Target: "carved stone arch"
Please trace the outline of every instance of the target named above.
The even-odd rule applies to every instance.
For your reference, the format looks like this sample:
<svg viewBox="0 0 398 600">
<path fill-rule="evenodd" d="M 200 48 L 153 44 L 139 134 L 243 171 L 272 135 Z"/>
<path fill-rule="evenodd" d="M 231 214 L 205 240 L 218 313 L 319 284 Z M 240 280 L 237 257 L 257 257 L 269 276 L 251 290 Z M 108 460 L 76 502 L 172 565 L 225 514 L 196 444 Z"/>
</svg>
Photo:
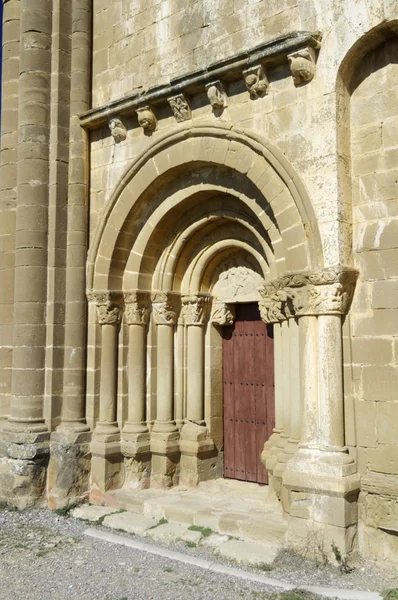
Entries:
<svg viewBox="0 0 398 600">
<path fill-rule="evenodd" d="M 139 236 L 140 217 L 149 197 L 159 192 L 167 181 L 176 177 L 189 168 L 194 173 L 196 166 L 211 165 L 224 168 L 242 178 L 257 191 L 259 197 L 266 198 L 269 208 L 267 213 L 264 209 L 256 210 L 258 206 L 252 198 L 241 199 L 253 212 L 265 227 L 270 214 L 280 235 L 281 241 L 276 240 L 274 246 L 275 254 L 283 249 L 288 264 L 299 260 L 297 268 L 307 269 L 324 264 L 320 238 L 313 209 L 307 193 L 297 174 L 279 150 L 262 138 L 242 129 L 225 125 L 211 126 L 201 124 L 192 126 L 182 125 L 171 134 L 161 137 L 137 158 L 121 179 L 104 211 L 93 240 L 88 259 L 88 289 L 108 289 L 113 276 L 112 271 L 115 265 L 125 264 L 131 251 L 133 240 Z M 117 276 L 114 282 L 121 287 L 123 282 Z M 290 215 L 287 223 L 284 217 L 288 210 Z"/>
</svg>

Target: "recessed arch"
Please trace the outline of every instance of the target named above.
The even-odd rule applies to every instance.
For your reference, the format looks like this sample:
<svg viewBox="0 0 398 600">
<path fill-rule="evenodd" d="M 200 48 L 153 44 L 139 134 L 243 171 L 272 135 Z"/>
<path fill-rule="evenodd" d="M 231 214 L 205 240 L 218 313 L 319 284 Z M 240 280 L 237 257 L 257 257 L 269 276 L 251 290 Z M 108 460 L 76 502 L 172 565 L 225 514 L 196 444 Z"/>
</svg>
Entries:
<svg viewBox="0 0 398 600">
<path fill-rule="evenodd" d="M 235 196 L 242 205 L 250 208 L 261 225 L 270 233 L 274 227 L 273 251 L 280 270 L 305 270 L 323 265 L 322 248 L 313 209 L 303 183 L 281 152 L 262 138 L 244 130 L 226 125 L 201 125 L 177 127 L 173 134 L 161 137 L 136 159 L 121 179 L 103 212 L 88 258 L 88 287 L 93 290 L 122 289 L 123 283 L 119 268 L 127 262 L 126 253 L 133 257 L 146 248 L 139 243 L 160 220 L 145 217 L 149 202 L 163 191 L 166 185 L 176 184 L 176 194 L 189 195 L 187 188 L 178 190 L 180 180 L 189 170 L 192 186 L 205 186 L 200 170 L 207 166 L 224 173 L 220 180 L 224 185 L 224 192 Z M 160 212 L 166 213 L 175 205 L 176 197 L 163 199 Z M 230 174 L 230 189 L 225 187 L 225 172 Z M 245 198 L 243 186 L 250 192 Z"/>
</svg>

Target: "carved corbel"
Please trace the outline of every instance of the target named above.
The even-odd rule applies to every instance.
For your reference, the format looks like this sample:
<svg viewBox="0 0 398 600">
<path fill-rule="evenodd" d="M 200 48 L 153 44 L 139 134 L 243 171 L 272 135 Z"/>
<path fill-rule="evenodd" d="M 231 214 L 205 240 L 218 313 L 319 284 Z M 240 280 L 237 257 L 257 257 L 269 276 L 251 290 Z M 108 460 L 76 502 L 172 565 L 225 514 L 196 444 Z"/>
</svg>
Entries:
<svg viewBox="0 0 398 600">
<path fill-rule="evenodd" d="M 88 300 L 94 302 L 96 306 L 98 323 L 101 325 L 112 325 L 120 323 L 122 312 L 122 300 L 120 292 L 95 292 L 88 294 Z"/>
<path fill-rule="evenodd" d="M 226 304 L 221 302 L 213 302 L 213 308 L 211 316 L 211 322 L 216 325 L 223 326 L 228 326 L 233 325 L 235 318 L 235 306 L 232 304 Z"/>
<path fill-rule="evenodd" d="M 211 296 L 205 295 L 196 295 L 192 296 L 182 296 L 182 316 L 185 325 L 190 325 L 201 326 L 205 325 L 209 318 L 211 305 Z"/>
<path fill-rule="evenodd" d="M 188 102 L 187 97 L 183 94 L 178 94 L 178 95 L 168 98 L 168 102 L 172 110 L 173 114 L 175 118 L 178 123 L 186 121 L 191 119 L 191 109 Z"/>
<path fill-rule="evenodd" d="M 295 86 L 308 82 L 312 80 L 315 74 L 316 63 L 315 62 L 315 50 L 309 46 L 288 55 L 288 59 Z"/>
<path fill-rule="evenodd" d="M 215 110 L 221 110 L 227 106 L 227 96 L 224 87 L 223 83 L 219 80 L 210 83 L 206 85 L 207 96 L 214 111 Z"/>
<path fill-rule="evenodd" d="M 128 325 L 147 325 L 149 320 L 150 308 L 150 297 L 149 293 L 138 291 L 133 292 L 128 292 L 124 294 L 125 314 L 125 320 Z"/>
<path fill-rule="evenodd" d="M 174 326 L 177 322 L 180 297 L 175 294 L 163 292 L 154 292 L 151 296 L 153 317 L 156 325 L 167 325 Z"/>
<path fill-rule="evenodd" d="M 152 132 L 156 130 L 157 126 L 157 120 L 155 114 L 149 106 L 145 106 L 136 110 L 137 115 L 139 124 L 145 132 Z"/>
<path fill-rule="evenodd" d="M 249 92 L 251 99 L 255 100 L 256 99 L 264 96 L 268 93 L 269 83 L 263 67 L 262 65 L 259 65 L 243 71 L 243 74 L 246 87 Z"/>
<path fill-rule="evenodd" d="M 115 142 L 115 143 L 119 143 L 125 140 L 127 136 L 127 130 L 121 119 L 118 117 L 114 117 L 110 119 L 108 123 L 110 132 Z"/>
</svg>

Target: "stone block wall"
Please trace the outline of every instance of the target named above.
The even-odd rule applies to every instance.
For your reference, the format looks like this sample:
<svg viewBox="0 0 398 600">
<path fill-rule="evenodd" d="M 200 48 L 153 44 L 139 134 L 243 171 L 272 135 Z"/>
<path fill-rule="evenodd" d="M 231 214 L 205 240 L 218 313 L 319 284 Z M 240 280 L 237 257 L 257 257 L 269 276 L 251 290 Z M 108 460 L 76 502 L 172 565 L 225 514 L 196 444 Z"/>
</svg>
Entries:
<svg viewBox="0 0 398 600">
<path fill-rule="evenodd" d="M 398 231 L 398 63 L 398 42 L 391 38 L 368 54 L 356 73 L 351 96 L 351 152 L 352 160 L 354 259 L 360 274 L 356 293 L 351 310 L 350 322 L 346 324 L 346 347 L 347 373 L 350 379 L 351 395 L 346 414 L 348 444 L 356 445 L 359 469 L 362 475 L 362 505 L 368 540 L 378 535 L 386 546 L 396 543 L 386 531 L 398 531 L 397 507 L 398 499 L 391 486 L 392 480 L 398 476 Z M 370 541 L 368 551 L 373 547 Z"/>
</svg>

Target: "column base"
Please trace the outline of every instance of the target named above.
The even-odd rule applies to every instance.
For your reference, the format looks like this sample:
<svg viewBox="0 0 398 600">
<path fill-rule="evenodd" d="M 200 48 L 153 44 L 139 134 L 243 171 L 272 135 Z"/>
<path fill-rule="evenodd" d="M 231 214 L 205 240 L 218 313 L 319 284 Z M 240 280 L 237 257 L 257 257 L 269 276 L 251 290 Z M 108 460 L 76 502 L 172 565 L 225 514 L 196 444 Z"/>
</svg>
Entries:
<svg viewBox="0 0 398 600">
<path fill-rule="evenodd" d="M 124 489 L 145 489 L 150 486 L 151 464 L 150 437 L 148 431 L 140 433 L 132 433 L 124 430 L 122 435 L 121 450 L 124 457 L 124 470 L 125 474 Z"/>
<path fill-rule="evenodd" d="M 123 459 L 120 444 L 119 435 L 115 436 L 117 439 L 104 441 L 93 435 L 90 448 L 92 457 L 91 462 L 90 493 L 90 501 L 96 504 L 102 504 L 104 493 L 110 490 L 118 489 L 122 486 L 124 474 L 123 469 Z"/>
<path fill-rule="evenodd" d="M 6 450 L 6 455 L 0 463 L 0 501 L 5 502 L 8 506 L 22 509 L 44 504 L 45 487 L 49 456 L 49 432 L 17 432 L 12 430 L 7 431 L 4 429 L 1 433 L 2 443 Z"/>
<path fill-rule="evenodd" d="M 151 487 L 158 488 L 168 488 L 179 484 L 179 462 L 180 458 L 179 439 L 179 432 L 159 432 L 152 430 L 150 438 L 150 449 L 152 454 L 151 469 Z"/>
<path fill-rule="evenodd" d="M 193 487 L 198 485 L 199 482 L 217 478 L 217 454 L 214 443 L 210 438 L 206 427 L 194 423 L 188 422 L 183 425 L 181 432 L 180 445 L 181 458 L 180 463 L 180 484 Z"/>
<path fill-rule="evenodd" d="M 88 431 L 81 432 L 64 428 L 60 428 L 55 432 L 51 434 L 50 445 L 50 458 L 47 482 L 47 497 L 48 505 L 51 510 L 82 502 L 88 498 L 91 461 L 90 444 L 92 434 Z"/>
<path fill-rule="evenodd" d="M 318 560 L 326 559 L 335 560 L 333 546 L 336 545 L 342 555 L 349 555 L 355 553 L 357 549 L 358 499 L 360 480 L 355 463 L 344 449 L 323 450 L 318 448 L 300 448 L 287 465 L 283 475 L 282 485 L 290 496 L 288 509 L 289 517 L 286 539 L 287 546 L 308 557 Z"/>
</svg>

